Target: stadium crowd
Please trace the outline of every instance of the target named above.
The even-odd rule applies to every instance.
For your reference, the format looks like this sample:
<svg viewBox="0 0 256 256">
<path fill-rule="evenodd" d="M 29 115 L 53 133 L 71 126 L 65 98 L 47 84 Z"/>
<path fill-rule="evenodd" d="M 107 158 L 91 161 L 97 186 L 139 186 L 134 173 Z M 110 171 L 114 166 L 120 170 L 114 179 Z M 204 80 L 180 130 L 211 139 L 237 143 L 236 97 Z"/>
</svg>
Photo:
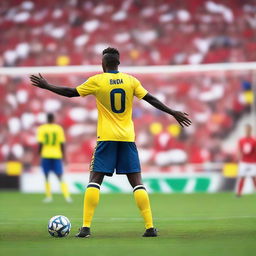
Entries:
<svg viewBox="0 0 256 256">
<path fill-rule="evenodd" d="M 0 36 L 0 66 L 35 66 L 97 64 L 102 49 L 110 45 L 118 48 L 122 54 L 122 65 L 147 65 L 192 64 L 222 62 L 231 62 L 252 61 L 256 60 L 256 3 L 252 0 L 217 0 L 213 1 L 199 0 L 188 1 L 182 0 L 126 0 L 122 1 L 108 0 L 103 1 L 99 0 L 88 1 L 80 0 L 32 0 L 0 1 L 0 30 L 5 32 Z"/>
<path fill-rule="evenodd" d="M 256 61 L 256 3 L 252 0 L 235 1 L 227 0 L 206 1 L 202 0 L 187 1 L 183 0 L 126 0 L 122 1 L 108 0 L 103 1 L 61 0 L 14 0 L 0 2 L 0 30 L 5 32 L 0 36 L 0 66 L 6 67 L 19 66 L 56 66 L 100 64 L 102 49 L 110 45 L 118 48 L 121 54 L 121 64 L 129 66 L 142 65 L 195 64 L 204 63 Z M 169 117 L 152 109 L 145 101 L 136 102 L 133 113 L 137 136 L 137 142 L 143 166 L 160 166 L 164 168 L 170 164 L 218 162 L 228 161 L 236 158 L 231 149 L 222 148 L 221 143 L 235 126 L 240 117 L 247 111 L 251 98 L 250 94 L 244 95 L 242 90 L 247 90 L 253 75 L 247 72 L 220 72 L 216 73 L 193 74 L 137 75 L 146 88 L 169 106 L 189 113 L 193 122 L 193 126 L 183 130 Z M 0 75 L 0 99 L 2 103 L 0 109 L 0 163 L 9 158 L 22 160 L 26 166 L 37 164 L 35 132 L 38 125 L 44 122 L 45 112 L 53 112 L 57 114 L 57 121 L 65 128 L 68 144 L 68 160 L 77 163 L 89 162 L 95 145 L 97 112 L 93 98 L 65 99 L 31 87 L 27 77 L 18 75 L 11 77 Z M 66 74 L 56 76 L 52 75 L 47 77 L 54 83 L 62 85 L 79 85 L 91 74 Z"/>
</svg>

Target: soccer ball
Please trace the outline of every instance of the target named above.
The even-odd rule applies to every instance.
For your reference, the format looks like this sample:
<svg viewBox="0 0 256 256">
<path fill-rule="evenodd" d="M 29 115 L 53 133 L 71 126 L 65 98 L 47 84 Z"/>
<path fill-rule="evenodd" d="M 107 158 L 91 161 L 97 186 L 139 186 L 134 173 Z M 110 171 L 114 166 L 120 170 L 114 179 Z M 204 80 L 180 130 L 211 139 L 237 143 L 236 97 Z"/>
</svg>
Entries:
<svg viewBox="0 0 256 256">
<path fill-rule="evenodd" d="M 71 229 L 71 224 L 68 218 L 64 216 L 60 215 L 58 215 L 51 218 L 48 223 L 48 231 L 51 236 L 56 237 L 64 237 L 68 235 Z"/>
</svg>

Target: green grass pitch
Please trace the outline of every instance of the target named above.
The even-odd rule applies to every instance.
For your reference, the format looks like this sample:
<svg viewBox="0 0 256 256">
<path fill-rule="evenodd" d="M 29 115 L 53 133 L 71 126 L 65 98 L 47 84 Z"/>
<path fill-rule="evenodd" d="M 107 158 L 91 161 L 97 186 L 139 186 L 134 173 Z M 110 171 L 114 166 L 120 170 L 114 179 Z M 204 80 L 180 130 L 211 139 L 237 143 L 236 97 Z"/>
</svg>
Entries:
<svg viewBox="0 0 256 256">
<path fill-rule="evenodd" d="M 159 238 L 145 238 L 141 237 L 144 230 L 143 222 L 137 209 L 132 195 L 120 194 L 101 195 L 100 203 L 96 211 L 92 227 L 92 237 L 88 239 L 75 238 L 74 236 L 81 224 L 83 195 L 74 195 L 74 202 L 70 204 L 65 203 L 61 195 L 55 195 L 53 204 L 42 204 L 43 195 L 22 194 L 15 192 L 0 192 L 0 254 L 7 256 L 17 255 L 21 256 L 34 255 L 83 255 L 104 256 L 108 255 L 115 256 L 137 255 L 141 256 L 148 255 L 163 255 L 228 256 L 245 256 L 256 255 L 256 195 L 248 195 L 237 199 L 232 193 L 212 194 L 193 194 L 189 195 L 179 194 L 154 194 L 150 196 L 156 226 L 159 230 Z M 62 238 L 52 238 L 47 231 L 47 224 L 50 217 L 59 214 L 67 216 L 72 224 L 72 230 L 68 237 Z"/>
</svg>

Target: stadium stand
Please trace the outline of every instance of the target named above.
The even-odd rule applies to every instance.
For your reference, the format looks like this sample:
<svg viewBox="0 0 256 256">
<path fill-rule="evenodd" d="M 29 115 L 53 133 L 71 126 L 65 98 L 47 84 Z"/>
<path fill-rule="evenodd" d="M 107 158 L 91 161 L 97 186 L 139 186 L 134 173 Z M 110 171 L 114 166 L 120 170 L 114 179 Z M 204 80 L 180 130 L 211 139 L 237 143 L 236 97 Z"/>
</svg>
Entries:
<svg viewBox="0 0 256 256">
<path fill-rule="evenodd" d="M 6 67 L 19 66 L 61 66 L 99 64 L 102 49 L 110 45 L 120 49 L 122 65 L 130 66 L 143 65 L 193 64 L 223 62 L 249 62 L 256 60 L 256 5 L 254 0 L 235 1 L 227 0 L 223 1 L 217 0 L 213 1 L 195 0 L 191 1 L 173 0 L 147 1 L 143 0 L 105 1 L 58 0 L 32 1 L 13 0 L 0 2 L 0 30 L 5 31 L 0 38 L 0 66 Z M 169 117 L 154 110 L 144 102 L 136 102 L 134 110 L 134 119 L 137 132 L 137 143 L 140 150 L 143 165 L 164 167 L 170 164 L 218 162 L 233 160 L 237 157 L 228 149 L 223 149 L 220 143 L 235 126 L 240 117 L 248 110 L 249 101 L 242 93 L 251 83 L 253 75 L 249 72 L 225 72 L 225 73 L 158 75 L 137 75 L 145 87 L 170 106 L 188 112 L 193 120 L 193 126 L 185 130 L 180 130 Z M 43 122 L 43 113 L 50 111 L 58 113 L 59 121 L 65 128 L 68 139 L 68 158 L 75 163 L 90 161 L 95 143 L 95 138 L 97 113 L 94 101 L 91 97 L 84 99 L 65 99 L 31 87 L 27 77 L 17 76 L 0 76 L 0 98 L 1 102 L 0 125 L 0 162 L 13 157 L 22 160 L 27 167 L 37 164 L 38 160 L 34 153 L 36 149 L 35 127 Z M 56 76 L 52 75 L 47 76 L 53 83 L 74 86 L 83 82 L 90 73 L 85 75 L 65 74 Z M 136 17 L 141 17 L 138 24 Z"/>
<path fill-rule="evenodd" d="M 147 65 L 192 64 L 222 62 L 233 62 L 252 61 L 256 59 L 256 20 L 255 16 L 256 8 L 255 1 L 251 0 L 238 1 L 226 0 L 207 1 L 203 0 L 184 1 L 180 0 L 162 0 L 158 1 L 130 0 L 119 1 L 109 0 L 105 1 L 59 0 L 31 1 L 14 0 L 0 2 L 1 17 L 0 22 L 0 30 L 6 32 L 1 34 L 0 43 L 0 66 L 34 66 L 98 64 L 99 56 L 103 48 L 110 44 L 118 48 L 122 54 L 122 65 Z M 138 23 L 136 17 L 141 17 Z"/>
</svg>

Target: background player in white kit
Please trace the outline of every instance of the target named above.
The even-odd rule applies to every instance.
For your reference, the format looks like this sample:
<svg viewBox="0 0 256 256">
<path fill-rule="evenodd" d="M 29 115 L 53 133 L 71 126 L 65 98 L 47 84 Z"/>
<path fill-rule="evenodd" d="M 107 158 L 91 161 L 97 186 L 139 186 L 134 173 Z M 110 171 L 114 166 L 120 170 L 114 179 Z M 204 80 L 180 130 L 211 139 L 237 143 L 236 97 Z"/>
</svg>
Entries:
<svg viewBox="0 0 256 256">
<path fill-rule="evenodd" d="M 256 186 L 256 140 L 253 136 L 252 133 L 252 127 L 250 124 L 246 124 L 248 125 L 245 125 L 245 137 L 242 137 L 239 141 L 239 167 L 237 184 L 236 189 L 236 194 L 237 196 L 241 196 L 246 176 L 247 177 L 251 177 L 255 188 Z"/>
</svg>

